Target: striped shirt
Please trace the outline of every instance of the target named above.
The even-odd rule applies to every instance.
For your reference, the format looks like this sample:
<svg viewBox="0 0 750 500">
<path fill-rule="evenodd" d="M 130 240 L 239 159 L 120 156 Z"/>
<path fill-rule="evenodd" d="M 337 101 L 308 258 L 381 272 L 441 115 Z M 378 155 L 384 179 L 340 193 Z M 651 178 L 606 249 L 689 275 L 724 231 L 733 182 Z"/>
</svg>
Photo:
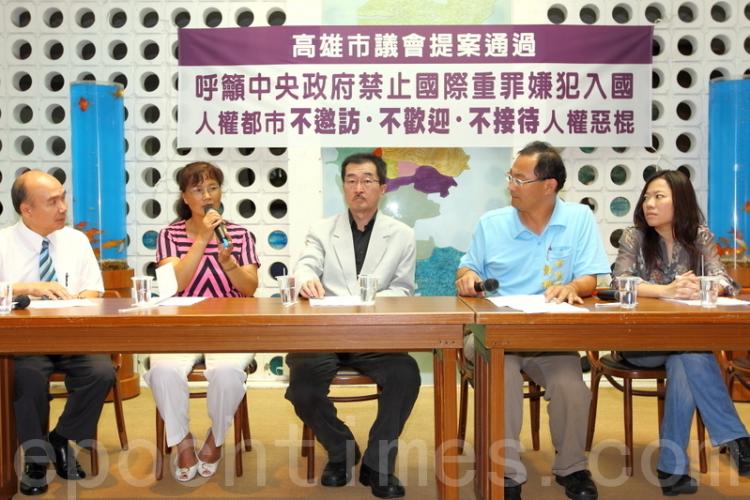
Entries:
<svg viewBox="0 0 750 500">
<path fill-rule="evenodd" d="M 207 246 L 196 271 L 187 287 L 176 295 L 180 296 L 223 297 L 242 297 L 241 292 L 234 287 L 218 261 L 219 248 L 216 242 L 212 240 Z M 171 224 L 160 231 L 158 241 L 156 258 L 158 262 L 169 257 L 182 258 L 190 249 L 194 241 L 187 234 L 185 219 Z M 233 249 L 232 253 L 239 266 L 245 266 L 251 264 L 260 265 L 256 254 L 254 242 L 248 231 L 239 225 L 227 222 L 226 231 L 233 244 Z"/>
</svg>

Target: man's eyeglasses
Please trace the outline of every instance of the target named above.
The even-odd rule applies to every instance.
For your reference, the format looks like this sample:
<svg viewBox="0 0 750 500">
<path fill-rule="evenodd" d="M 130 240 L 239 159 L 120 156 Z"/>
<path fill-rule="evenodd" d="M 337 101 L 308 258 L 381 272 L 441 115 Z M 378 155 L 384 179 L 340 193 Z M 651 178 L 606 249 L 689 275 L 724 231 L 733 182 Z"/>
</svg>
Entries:
<svg viewBox="0 0 750 500">
<path fill-rule="evenodd" d="M 348 178 L 344 180 L 345 187 L 349 188 L 353 188 L 360 184 L 365 188 L 369 188 L 376 185 L 380 185 L 379 180 L 370 178 L 359 179 L 355 178 Z"/>
<path fill-rule="evenodd" d="M 211 185 L 207 187 L 195 186 L 189 189 L 189 192 L 193 195 L 197 197 L 201 197 L 206 191 L 209 195 L 213 196 L 217 194 L 221 191 L 221 187 L 217 185 Z"/>
<path fill-rule="evenodd" d="M 517 178 L 513 176 L 508 172 L 505 176 L 507 182 L 512 184 L 518 187 L 528 184 L 541 181 L 548 180 L 543 178 L 535 179 L 525 180 Z"/>
</svg>

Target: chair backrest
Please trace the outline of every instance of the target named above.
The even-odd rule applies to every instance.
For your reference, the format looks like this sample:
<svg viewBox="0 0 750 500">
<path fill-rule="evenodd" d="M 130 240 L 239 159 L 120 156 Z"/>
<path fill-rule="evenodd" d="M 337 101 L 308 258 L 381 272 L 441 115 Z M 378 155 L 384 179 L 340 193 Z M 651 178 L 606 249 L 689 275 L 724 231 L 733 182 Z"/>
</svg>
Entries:
<svg viewBox="0 0 750 500">
<path fill-rule="evenodd" d="M 197 362 L 189 373 L 187 378 L 189 382 L 201 382 L 206 381 L 205 375 L 206 365 L 203 359 Z M 249 375 L 257 371 L 257 363 L 254 358 L 245 368 L 246 375 Z"/>
<path fill-rule="evenodd" d="M 374 380 L 370 377 L 352 369 L 344 368 L 339 370 L 332 381 L 332 385 L 364 385 L 375 384 Z"/>
<path fill-rule="evenodd" d="M 666 379 L 666 370 L 665 366 L 649 367 L 643 367 L 632 365 L 626 361 L 624 361 L 613 351 L 609 354 L 601 356 L 598 351 L 587 351 L 588 358 L 593 369 L 603 373 L 609 380 L 609 376 L 622 378 L 637 379 Z M 652 394 L 642 394 L 646 396 Z"/>
<path fill-rule="evenodd" d="M 331 385 L 376 385 L 375 381 L 370 377 L 348 367 L 342 367 L 337 373 L 332 380 Z M 375 393 L 353 396 L 329 396 L 329 399 L 334 402 L 354 402 L 374 400 L 378 398 L 381 392 L 381 389 L 378 385 Z"/>
<path fill-rule="evenodd" d="M 725 372 L 728 373 L 730 381 L 733 378 L 739 380 L 746 388 L 750 388 L 750 355 L 745 351 L 738 352 L 728 351 L 721 351 L 721 365 Z"/>
<path fill-rule="evenodd" d="M 732 366 L 740 375 L 745 376 L 750 376 L 750 358 L 746 357 L 739 357 L 741 358 L 736 358 L 732 360 Z"/>
</svg>

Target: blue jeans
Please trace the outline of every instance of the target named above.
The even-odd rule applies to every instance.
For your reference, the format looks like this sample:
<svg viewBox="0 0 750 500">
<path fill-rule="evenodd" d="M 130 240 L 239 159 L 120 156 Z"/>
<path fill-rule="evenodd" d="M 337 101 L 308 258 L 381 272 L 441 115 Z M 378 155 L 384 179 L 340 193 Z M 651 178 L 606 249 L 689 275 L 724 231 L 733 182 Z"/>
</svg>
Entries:
<svg viewBox="0 0 750 500">
<path fill-rule="evenodd" d="M 689 470 L 688 457 L 686 451 L 689 442 L 690 430 L 695 409 L 699 410 L 714 446 L 721 445 L 738 438 L 749 436 L 748 432 L 740 420 L 725 385 L 714 353 L 698 352 L 660 353 L 634 352 L 623 352 L 623 357 L 633 365 L 651 367 L 666 363 L 667 385 L 665 401 L 665 411 L 660 439 L 660 453 L 658 467 L 660 471 L 672 474 L 687 474 Z"/>
</svg>

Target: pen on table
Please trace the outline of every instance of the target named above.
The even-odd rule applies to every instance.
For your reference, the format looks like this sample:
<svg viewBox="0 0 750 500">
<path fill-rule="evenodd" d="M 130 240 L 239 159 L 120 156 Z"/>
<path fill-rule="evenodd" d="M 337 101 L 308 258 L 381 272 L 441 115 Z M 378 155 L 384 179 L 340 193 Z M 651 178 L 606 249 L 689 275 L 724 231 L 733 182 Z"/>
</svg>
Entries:
<svg viewBox="0 0 750 500">
<path fill-rule="evenodd" d="M 595 308 L 609 308 L 620 307 L 620 303 L 618 302 L 612 302 L 602 303 L 598 302 L 594 304 Z"/>
</svg>

